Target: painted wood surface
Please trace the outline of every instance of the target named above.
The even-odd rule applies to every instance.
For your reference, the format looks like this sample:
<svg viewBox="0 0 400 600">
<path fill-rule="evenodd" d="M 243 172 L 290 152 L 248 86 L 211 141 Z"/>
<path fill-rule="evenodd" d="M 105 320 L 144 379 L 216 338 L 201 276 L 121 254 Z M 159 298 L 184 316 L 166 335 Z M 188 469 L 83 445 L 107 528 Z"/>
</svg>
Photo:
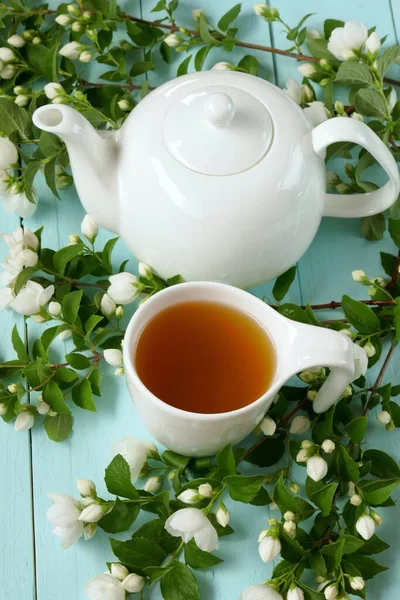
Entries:
<svg viewBox="0 0 400 600">
<path fill-rule="evenodd" d="M 0 470 L 0 597 L 5 600 L 84 600 L 84 585 L 88 578 L 104 571 L 106 561 L 113 559 L 105 534 L 101 531 L 89 542 L 82 541 L 67 551 L 61 550 L 46 518 L 49 492 L 63 492 L 76 495 L 75 477 L 92 478 L 98 485 L 99 494 L 105 493 L 103 471 L 109 460 L 111 443 L 127 433 L 143 439 L 151 438 L 134 413 L 124 381 L 114 376 L 111 368 L 103 370 L 103 397 L 97 401 L 98 415 L 77 409 L 74 433 L 68 441 L 58 444 L 52 443 L 38 426 L 29 433 L 14 433 L 12 426 L 0 425 L 0 451 L 2 459 Z M 351 270 L 358 268 L 373 276 L 379 273 L 379 250 L 393 251 L 392 243 L 387 237 L 382 242 L 368 243 L 360 236 L 358 220 L 325 219 L 312 245 L 300 262 L 296 281 L 289 294 L 292 301 L 324 302 L 339 298 L 343 292 L 362 298 L 364 290 L 352 281 Z M 256 542 L 259 530 L 265 527 L 269 514 L 268 509 L 236 504 L 232 513 L 236 535 L 222 539 L 219 553 L 226 562 L 214 571 L 199 572 L 201 600 L 234 600 L 247 585 L 268 579 L 272 565 L 264 565 L 259 559 Z M 329 3 L 312 0 L 277 0 L 274 4 L 289 23 L 295 23 L 307 12 L 314 12 L 309 25 L 319 28 L 326 17 L 350 20 L 363 20 L 369 27 L 376 24 L 380 35 L 389 34 L 388 43 L 395 43 L 400 32 L 400 0 L 382 0 L 378 3 L 367 0 L 339 0 Z M 33 230 L 44 223 L 44 244 L 54 248 L 66 243 L 68 234 L 78 231 L 84 213 L 73 191 L 65 192 L 61 203 L 54 199 L 46 186 L 38 181 L 40 204 L 38 211 L 26 224 Z M 391 568 L 390 573 L 382 575 L 369 584 L 369 597 L 375 600 L 397 600 L 400 592 L 400 522 L 394 509 L 383 511 L 384 523 L 379 533 L 393 547 L 378 559 Z M 239 21 L 240 38 L 251 42 L 284 48 L 288 45 L 277 24 L 270 27 L 254 15 L 251 0 L 245 0 Z M 289 76 L 301 80 L 293 59 L 257 52 L 267 78 L 283 87 Z M 191 8 L 203 8 L 215 22 L 234 2 L 227 0 L 182 0 L 178 15 L 179 23 L 191 25 Z M 367 440 L 369 445 L 386 450 L 400 459 L 400 446 L 396 432 L 390 434 L 377 424 L 371 423 Z M 16 315 L 3 312 L 0 316 L 0 359 L 11 358 L 9 339 Z M 154 2 L 142 0 L 142 4 L 125 1 L 121 6 L 132 14 L 146 18 L 155 18 L 150 12 Z M 247 52 L 240 47 L 231 55 L 217 48 L 207 58 L 207 68 L 221 60 L 236 61 Z M 150 84 L 155 85 L 174 77 L 177 63 L 169 66 L 160 63 L 157 73 L 150 73 Z M 0 230 L 11 232 L 18 223 L 17 219 L 0 212 Z M 26 334 L 31 343 L 42 328 L 29 319 Z M 388 370 L 386 380 L 400 381 L 399 359 Z M 114 257 L 117 264 L 130 255 L 121 240 Z M 257 296 L 270 295 L 271 283 L 256 288 Z M 156 588 L 145 595 L 150 600 L 157 600 L 162 597 Z M 132 259 L 128 267 L 134 271 L 137 263 Z M 5 246 L 0 246 L 0 260 L 5 254 Z M 109 238 L 107 232 L 101 232 L 101 240 Z"/>
</svg>

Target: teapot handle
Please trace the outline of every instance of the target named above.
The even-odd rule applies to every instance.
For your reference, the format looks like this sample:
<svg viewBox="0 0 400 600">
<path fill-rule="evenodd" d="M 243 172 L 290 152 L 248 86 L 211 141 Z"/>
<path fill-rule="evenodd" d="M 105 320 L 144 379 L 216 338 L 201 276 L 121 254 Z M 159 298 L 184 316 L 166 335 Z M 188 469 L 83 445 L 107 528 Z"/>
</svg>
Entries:
<svg viewBox="0 0 400 600">
<path fill-rule="evenodd" d="M 375 133 L 364 123 L 350 118 L 338 117 L 326 121 L 314 128 L 311 134 L 314 151 L 324 161 L 326 147 L 333 143 L 347 141 L 364 147 L 378 162 L 387 173 L 389 180 L 383 187 L 374 191 L 360 194 L 326 194 L 325 199 L 324 216 L 349 218 L 370 216 L 381 212 L 393 205 L 399 195 L 400 187 L 400 178 L 396 162 L 390 151 Z"/>
</svg>

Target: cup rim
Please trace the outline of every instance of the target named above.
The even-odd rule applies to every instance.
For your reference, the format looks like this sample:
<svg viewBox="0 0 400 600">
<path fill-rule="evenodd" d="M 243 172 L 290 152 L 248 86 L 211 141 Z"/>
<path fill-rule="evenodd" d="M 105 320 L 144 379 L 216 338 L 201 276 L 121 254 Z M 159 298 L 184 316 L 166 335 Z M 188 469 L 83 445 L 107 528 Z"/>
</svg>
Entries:
<svg viewBox="0 0 400 600">
<path fill-rule="evenodd" d="M 260 404 L 272 395 L 276 394 L 282 386 L 282 382 L 278 379 L 258 398 L 252 402 L 240 408 L 229 411 L 217 413 L 199 413 L 185 410 L 175 407 L 160 399 L 147 388 L 140 378 L 135 368 L 132 350 L 132 341 L 131 339 L 136 320 L 150 305 L 171 293 L 176 293 L 176 289 L 184 286 L 197 287 L 221 288 L 228 293 L 232 293 L 244 294 L 251 297 L 256 302 L 261 302 L 267 311 L 271 311 L 275 317 L 279 317 L 274 310 L 257 297 L 243 290 L 227 284 L 216 282 L 184 282 L 164 289 L 148 299 L 145 303 L 140 306 L 130 319 L 125 333 L 123 347 L 123 353 L 124 367 L 126 372 L 127 378 L 132 380 L 142 393 L 146 394 L 155 404 L 161 407 L 172 415 L 176 415 L 190 419 L 209 421 L 216 421 L 227 418 L 229 416 L 237 416 L 248 412 Z M 278 351 L 274 339 L 270 336 L 277 357 Z M 164 309 L 162 307 L 159 312 Z"/>
</svg>

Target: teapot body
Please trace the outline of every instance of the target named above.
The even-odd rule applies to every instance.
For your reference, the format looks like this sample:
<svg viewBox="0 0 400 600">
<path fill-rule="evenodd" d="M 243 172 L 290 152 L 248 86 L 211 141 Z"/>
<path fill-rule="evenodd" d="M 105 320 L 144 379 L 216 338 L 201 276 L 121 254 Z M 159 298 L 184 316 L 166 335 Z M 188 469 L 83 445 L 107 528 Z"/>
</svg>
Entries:
<svg viewBox="0 0 400 600">
<path fill-rule="evenodd" d="M 190 86 L 205 73 L 185 77 L 165 85 L 150 94 L 133 111 L 120 133 L 120 148 L 118 180 L 120 197 L 120 234 L 137 259 L 150 265 L 163 279 L 179 274 L 187 281 L 210 280 L 247 288 L 274 278 L 295 264 L 312 242 L 321 220 L 325 193 L 325 174 L 323 162 L 313 151 L 309 124 L 302 112 L 286 94 L 271 84 L 254 77 L 243 75 L 247 89 L 262 101 L 266 94 L 273 125 L 273 139 L 267 154 L 253 167 L 238 173 L 222 176 L 199 173 L 182 164 L 167 150 L 163 125 L 174 95 L 186 95 L 185 86 Z M 221 81 L 221 72 L 208 72 L 206 76 L 217 84 Z M 243 85 L 241 74 L 234 72 L 230 85 Z M 214 148 L 210 139 L 210 146 L 202 149 L 213 159 Z M 238 144 L 234 151 L 239 153 L 247 151 Z"/>
</svg>

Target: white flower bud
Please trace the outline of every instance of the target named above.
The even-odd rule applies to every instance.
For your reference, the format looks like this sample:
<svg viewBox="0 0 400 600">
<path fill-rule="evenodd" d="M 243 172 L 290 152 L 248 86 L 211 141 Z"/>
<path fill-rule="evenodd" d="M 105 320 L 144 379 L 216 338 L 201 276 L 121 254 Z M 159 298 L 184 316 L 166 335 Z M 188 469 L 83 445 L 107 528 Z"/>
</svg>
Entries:
<svg viewBox="0 0 400 600">
<path fill-rule="evenodd" d="M 45 403 L 41 397 L 38 399 L 37 406 L 37 412 L 42 415 L 45 415 L 49 412 L 50 408 L 50 407 L 46 402 Z"/>
<path fill-rule="evenodd" d="M 19 95 L 15 98 L 14 102 L 19 106 L 22 107 L 26 106 L 29 102 L 30 100 L 29 96 L 25 95 Z"/>
<path fill-rule="evenodd" d="M 83 19 L 87 21 L 90 21 L 92 18 L 92 13 L 91 15 L 90 11 L 84 11 L 82 15 Z"/>
<path fill-rule="evenodd" d="M 293 482 L 291 482 L 289 487 L 290 491 L 294 494 L 298 494 L 300 491 L 300 487 L 297 483 Z"/>
<path fill-rule="evenodd" d="M 115 577 L 121 581 L 123 581 L 129 574 L 129 572 L 127 568 L 123 565 L 119 563 L 111 563 L 110 570 L 111 574 Z"/>
<path fill-rule="evenodd" d="M 150 266 L 145 263 L 141 262 L 139 262 L 138 267 L 138 271 L 140 275 L 144 277 L 149 278 L 153 275 L 152 270 Z"/>
<path fill-rule="evenodd" d="M 99 521 L 103 517 L 105 512 L 105 508 L 100 505 L 101 504 L 93 503 L 88 506 L 84 508 L 79 517 L 79 520 L 84 522 L 91 523 L 95 523 Z"/>
<path fill-rule="evenodd" d="M 259 534 L 258 538 L 258 542 L 261 542 L 264 538 L 268 536 L 269 532 L 269 530 L 267 529 L 263 529 Z M 278 525 L 278 522 L 275 518 L 274 520 Z"/>
<path fill-rule="evenodd" d="M 350 577 L 350 585 L 353 590 L 358 590 L 356 591 L 363 590 L 365 586 L 365 582 L 363 578 L 360 576 Z"/>
<path fill-rule="evenodd" d="M 356 270 L 352 271 L 352 277 L 355 282 L 362 282 L 367 279 L 365 271 L 361 270 Z"/>
<path fill-rule="evenodd" d="M 374 346 L 371 342 L 367 342 L 363 347 L 367 355 L 367 357 L 371 358 L 372 357 L 376 354 L 376 350 Z"/>
<path fill-rule="evenodd" d="M 363 502 L 361 497 L 357 494 L 353 494 L 350 498 L 350 503 L 354 506 L 360 506 L 362 503 Z"/>
<path fill-rule="evenodd" d="M 66 26 L 70 24 L 72 21 L 72 20 L 69 16 L 65 14 L 61 14 L 56 17 L 55 20 L 58 24 L 62 26 Z"/>
<path fill-rule="evenodd" d="M 300 73 L 305 77 L 310 77 L 316 73 L 316 69 L 313 64 L 309 63 L 304 63 L 297 68 Z"/>
<path fill-rule="evenodd" d="M 48 307 L 48 311 L 52 316 L 56 317 L 60 315 L 62 311 L 62 308 L 60 303 L 56 301 L 53 301 L 49 303 Z"/>
<path fill-rule="evenodd" d="M 72 336 L 72 331 L 68 329 L 63 331 L 58 335 L 58 339 L 62 341 L 64 341 L 70 337 Z"/>
<path fill-rule="evenodd" d="M 289 520 L 284 523 L 283 528 L 289 536 L 294 537 L 296 533 L 297 526 L 295 522 L 291 520 Z"/>
<path fill-rule="evenodd" d="M 39 36 L 35 36 L 32 40 L 32 44 L 40 44 L 42 40 L 41 39 Z"/>
<path fill-rule="evenodd" d="M 287 594 L 287 600 L 304 600 L 305 598 L 304 593 L 299 587 L 295 586 L 290 588 Z"/>
<path fill-rule="evenodd" d="M 202 9 L 192 9 L 192 17 L 195 21 L 199 21 L 201 17 L 204 13 L 204 10 Z"/>
<path fill-rule="evenodd" d="M 183 40 L 175 33 L 171 33 L 171 34 L 167 36 L 164 40 L 164 41 L 169 47 L 174 48 L 180 45 Z"/>
<path fill-rule="evenodd" d="M 75 21 L 72 25 L 71 29 L 75 32 L 79 32 L 83 30 L 83 26 L 79 21 Z"/>
<path fill-rule="evenodd" d="M 121 350 L 117 349 L 107 349 L 105 350 L 104 351 L 104 358 L 109 365 L 114 366 L 118 366 L 122 364 L 123 360 L 123 358 Z"/>
<path fill-rule="evenodd" d="M 356 529 L 359 534 L 364 540 L 368 540 L 374 536 L 375 532 L 375 523 L 374 519 L 370 516 L 366 514 L 364 514 L 357 520 L 356 525 Z"/>
<path fill-rule="evenodd" d="M 6 414 L 8 410 L 8 404 L 4 402 L 0 403 L 0 416 L 2 416 Z"/>
<path fill-rule="evenodd" d="M 12 79 L 15 75 L 17 71 L 17 68 L 13 65 L 9 64 L 11 65 L 7 65 L 1 70 L 0 75 L 0 77 L 6 80 Z"/>
<path fill-rule="evenodd" d="M 296 461 L 301 463 L 302 462 L 307 462 L 308 458 L 309 458 L 309 454 L 307 449 L 301 449 L 298 453 L 296 457 Z"/>
<path fill-rule="evenodd" d="M 326 600 L 336 600 L 336 599 L 338 595 L 338 588 L 335 584 L 331 584 L 324 589 L 324 595 Z"/>
<path fill-rule="evenodd" d="M 276 429 L 276 424 L 274 420 L 269 417 L 265 417 L 261 422 L 260 424 L 260 428 L 263 434 L 267 436 L 271 436 L 275 433 Z"/>
<path fill-rule="evenodd" d="M 8 390 L 10 394 L 16 394 L 17 390 L 17 385 L 14 383 L 7 386 L 7 390 Z"/>
<path fill-rule="evenodd" d="M 359 121 L 363 122 L 364 120 L 363 116 L 360 114 L 356 112 L 354 112 L 351 114 L 351 118 L 352 118 Z"/>
<path fill-rule="evenodd" d="M 67 10 L 68 12 L 77 16 L 81 15 L 80 14 L 80 11 L 78 6 L 77 5 L 72 3 L 67 5 Z"/>
<path fill-rule="evenodd" d="M 91 215 L 87 214 L 84 218 L 81 224 L 81 230 L 83 234 L 92 244 L 96 238 L 98 234 L 98 226 L 95 220 Z"/>
<path fill-rule="evenodd" d="M 381 526 L 383 521 L 383 520 L 380 514 L 373 510 L 371 510 L 370 513 L 370 515 L 374 521 L 376 525 Z"/>
<path fill-rule="evenodd" d="M 37 315 L 30 315 L 32 316 L 30 318 L 34 321 L 39 324 L 46 322 L 47 320 L 46 318 L 39 314 L 35 314 Z"/>
<path fill-rule="evenodd" d="M 114 374 L 116 376 L 123 376 L 125 372 L 124 369 L 124 367 L 120 366 L 115 369 Z"/>
<path fill-rule="evenodd" d="M 265 563 L 273 561 L 281 552 L 281 545 L 280 540 L 268 535 L 262 539 L 259 544 L 259 553 L 262 560 Z"/>
<path fill-rule="evenodd" d="M 117 102 L 119 108 L 124 111 L 130 111 L 132 107 L 132 104 L 126 99 L 122 99 Z"/>
<path fill-rule="evenodd" d="M 269 7 L 264 3 L 257 3 L 253 5 L 253 9 L 254 11 L 257 16 L 267 16 L 269 11 Z"/>
<path fill-rule="evenodd" d="M 314 29 L 310 29 L 312 30 L 308 30 L 307 35 L 310 39 L 321 39 L 322 37 L 322 35 L 318 30 Z"/>
<path fill-rule="evenodd" d="M 12 46 L 18 48 L 22 47 L 26 44 L 26 40 L 20 35 L 16 34 L 7 39 L 7 43 Z"/>
<path fill-rule="evenodd" d="M 30 430 L 34 424 L 35 419 L 33 414 L 27 411 L 23 411 L 17 415 L 14 426 L 14 430 L 17 432 Z"/>
<path fill-rule="evenodd" d="M 116 305 L 115 303 L 110 296 L 106 293 L 102 296 L 102 298 L 100 304 L 100 309 L 102 313 L 103 314 L 107 317 L 109 318 L 115 313 L 116 309 Z"/>
<path fill-rule="evenodd" d="M 309 418 L 305 416 L 299 415 L 294 418 L 291 424 L 290 429 L 290 433 L 295 434 L 302 434 L 309 430 L 311 425 L 310 419 Z"/>
<path fill-rule="evenodd" d="M 93 53 L 89 51 L 85 50 L 79 56 L 79 61 L 83 63 L 89 63 L 93 57 Z"/>
<path fill-rule="evenodd" d="M 318 456 L 314 456 L 307 460 L 307 473 L 310 478 L 317 482 L 323 479 L 326 475 L 328 471 L 328 465 L 326 461 L 322 458 Z"/>
<path fill-rule="evenodd" d="M 278 510 L 278 507 L 276 503 L 275 502 L 271 502 L 268 506 L 270 511 L 273 511 Z"/>
<path fill-rule="evenodd" d="M 366 42 L 365 47 L 367 51 L 371 54 L 375 54 L 376 53 L 380 50 L 381 46 L 380 38 L 379 37 L 376 33 L 377 32 L 372 32 L 369 36 Z"/>
<path fill-rule="evenodd" d="M 123 306 L 117 306 L 115 313 L 117 320 L 120 320 L 123 316 L 124 315 L 124 311 Z"/>
<path fill-rule="evenodd" d="M 346 387 L 342 394 L 344 397 L 348 397 L 352 395 L 353 393 L 353 391 L 350 385 Z"/>
<path fill-rule="evenodd" d="M 96 495 L 96 487 L 93 481 L 91 480 L 78 478 L 76 481 L 78 492 L 84 497 L 95 497 Z"/>
<path fill-rule="evenodd" d="M 225 505 L 221 504 L 218 509 L 216 513 L 216 519 L 219 524 L 223 527 L 225 527 L 229 524 L 231 517 L 230 512 L 226 509 Z"/>
<path fill-rule="evenodd" d="M 315 390 L 308 390 L 307 395 L 307 399 L 311 401 L 314 401 L 317 395 L 317 391 Z"/>
<path fill-rule="evenodd" d="M 268 519 L 268 525 L 271 527 L 276 527 L 279 525 L 279 521 L 275 518 L 272 518 Z M 262 536 L 265 537 L 269 532 L 269 530 L 264 530 L 262 531 L 267 532 Z M 260 535 L 259 538 L 261 535 L 260 533 Z M 260 542 L 260 539 L 259 540 Z"/>
<path fill-rule="evenodd" d="M 295 520 L 295 514 L 291 511 L 286 511 L 283 516 L 284 520 L 287 521 Z"/>
<path fill-rule="evenodd" d="M 73 245 L 81 243 L 81 241 L 80 237 L 76 234 L 69 234 L 69 237 L 68 235 L 70 245 Z"/>
<path fill-rule="evenodd" d="M 17 58 L 17 57 L 13 50 L 10 49 L 6 47 L 0 47 L 0 60 L 4 63 L 8 64 L 6 63 L 14 62 Z"/>
<path fill-rule="evenodd" d="M 389 424 L 391 420 L 391 416 L 389 412 L 385 410 L 382 411 L 377 414 L 377 419 L 381 424 L 385 425 Z"/>
<path fill-rule="evenodd" d="M 321 447 L 324 452 L 328 454 L 330 454 L 334 451 L 336 446 L 334 442 L 332 440 L 328 439 L 327 439 L 322 443 Z"/>
<path fill-rule="evenodd" d="M 221 61 L 223 62 L 219 62 L 214 65 L 211 70 L 224 71 L 229 71 L 233 69 L 233 65 L 230 63 L 226 61 Z"/>
<path fill-rule="evenodd" d="M 133 593 L 140 592 L 143 588 L 145 584 L 145 579 L 137 574 L 133 573 L 127 576 L 122 582 L 122 585 L 128 593 Z"/>
<path fill-rule="evenodd" d="M 44 91 L 47 98 L 51 100 L 65 93 L 63 88 L 61 84 L 54 82 L 53 82 L 46 84 L 44 87 Z"/>
<path fill-rule="evenodd" d="M 310 449 L 314 447 L 314 443 L 312 441 L 308 440 L 303 440 L 301 443 L 301 448 L 306 450 Z"/>
<path fill-rule="evenodd" d="M 96 533 L 98 528 L 97 523 L 86 523 L 83 529 L 83 533 L 85 541 L 86 541 L 92 538 Z"/>
<path fill-rule="evenodd" d="M 209 483 L 204 483 L 206 484 L 201 484 L 198 489 L 199 495 L 205 498 L 210 498 L 212 495 L 213 488 L 212 487 Z"/>
<path fill-rule="evenodd" d="M 159 490 L 161 485 L 161 478 L 158 476 L 151 476 L 146 482 L 144 489 L 146 492 L 150 492 L 153 493 Z"/>
<path fill-rule="evenodd" d="M 75 41 L 68 43 L 59 50 L 59 54 L 71 60 L 75 60 L 78 59 L 81 53 L 84 49 L 82 45 Z"/>
<path fill-rule="evenodd" d="M 199 494 L 198 492 L 193 489 L 187 489 L 177 496 L 177 499 L 186 504 L 195 504 L 199 502 L 202 498 Z"/>
</svg>

